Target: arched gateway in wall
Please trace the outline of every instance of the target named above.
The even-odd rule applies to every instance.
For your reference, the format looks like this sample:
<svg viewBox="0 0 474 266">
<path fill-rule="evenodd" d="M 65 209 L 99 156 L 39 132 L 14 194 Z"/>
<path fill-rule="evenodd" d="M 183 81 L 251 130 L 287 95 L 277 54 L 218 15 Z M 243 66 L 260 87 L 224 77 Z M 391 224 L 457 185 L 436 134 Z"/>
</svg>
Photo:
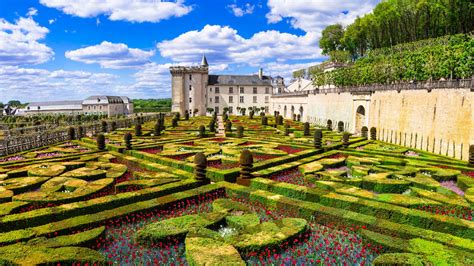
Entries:
<svg viewBox="0 0 474 266">
<path fill-rule="evenodd" d="M 364 106 L 360 105 L 359 105 L 356 111 L 355 124 L 355 133 L 361 133 L 361 130 L 363 126 L 367 126 L 366 123 L 366 111 Z"/>
</svg>

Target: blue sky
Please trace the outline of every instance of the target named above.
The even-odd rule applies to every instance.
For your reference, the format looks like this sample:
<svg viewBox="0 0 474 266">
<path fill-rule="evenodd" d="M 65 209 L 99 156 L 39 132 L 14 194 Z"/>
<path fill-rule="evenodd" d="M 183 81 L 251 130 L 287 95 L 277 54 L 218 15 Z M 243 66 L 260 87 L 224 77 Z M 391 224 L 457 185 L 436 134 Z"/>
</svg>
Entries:
<svg viewBox="0 0 474 266">
<path fill-rule="evenodd" d="M 266 74 L 284 76 L 288 83 L 291 71 L 319 63 L 326 58 L 319 53 L 318 42 L 322 31 L 327 25 L 336 23 L 349 24 L 357 17 L 370 12 L 378 1 L 374 0 L 349 1 L 337 0 L 328 1 L 316 0 L 262 0 L 258 1 L 220 0 L 207 1 L 187 0 L 167 1 L 149 0 L 0 0 L 0 101 L 5 102 L 15 98 L 24 101 L 79 99 L 96 94 L 124 95 L 134 98 L 162 98 L 171 96 L 169 69 L 170 65 L 187 65 L 199 63 L 202 54 L 206 53 L 212 73 L 253 74 L 262 66 Z"/>
</svg>

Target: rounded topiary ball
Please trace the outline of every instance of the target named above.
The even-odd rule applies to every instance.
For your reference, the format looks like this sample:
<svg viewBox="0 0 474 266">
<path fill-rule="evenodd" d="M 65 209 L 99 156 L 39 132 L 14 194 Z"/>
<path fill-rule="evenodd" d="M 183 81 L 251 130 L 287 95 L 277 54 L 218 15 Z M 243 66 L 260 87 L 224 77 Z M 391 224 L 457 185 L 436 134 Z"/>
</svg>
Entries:
<svg viewBox="0 0 474 266">
<path fill-rule="evenodd" d="M 247 149 L 246 149 L 242 151 L 240 156 L 239 161 L 241 165 L 249 165 L 253 164 L 253 156 L 251 152 Z"/>
<path fill-rule="evenodd" d="M 206 168 L 207 166 L 207 159 L 203 152 L 199 152 L 195 154 L 194 159 L 194 163 L 197 167 Z"/>
</svg>

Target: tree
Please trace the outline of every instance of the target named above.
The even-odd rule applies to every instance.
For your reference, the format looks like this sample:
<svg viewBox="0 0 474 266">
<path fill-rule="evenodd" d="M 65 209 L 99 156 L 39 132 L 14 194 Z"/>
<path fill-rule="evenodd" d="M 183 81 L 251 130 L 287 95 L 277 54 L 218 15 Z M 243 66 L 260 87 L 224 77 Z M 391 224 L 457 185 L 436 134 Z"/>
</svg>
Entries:
<svg viewBox="0 0 474 266">
<path fill-rule="evenodd" d="M 15 107 L 17 107 L 21 106 L 21 102 L 18 100 L 10 100 L 8 103 L 8 105 Z"/>
<path fill-rule="evenodd" d="M 341 50 L 343 49 L 342 40 L 344 36 L 344 30 L 342 25 L 340 24 L 333 24 L 335 25 L 330 25 L 325 28 L 322 33 L 322 36 L 319 42 L 319 45 L 322 50 L 322 54 L 327 55 L 332 51 Z"/>
</svg>

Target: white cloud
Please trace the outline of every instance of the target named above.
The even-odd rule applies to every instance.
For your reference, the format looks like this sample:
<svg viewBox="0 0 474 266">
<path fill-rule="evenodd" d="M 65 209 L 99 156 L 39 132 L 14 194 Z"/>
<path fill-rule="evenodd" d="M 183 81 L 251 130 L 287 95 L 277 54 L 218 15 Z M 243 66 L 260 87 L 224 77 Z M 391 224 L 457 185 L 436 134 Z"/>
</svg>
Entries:
<svg viewBox="0 0 474 266">
<path fill-rule="evenodd" d="M 338 23 L 345 25 L 352 23 L 357 16 L 361 16 L 372 11 L 375 6 L 381 0 L 362 0 L 358 1 L 336 0 L 329 1 L 321 0 L 300 0 L 296 1 L 284 0 L 268 0 L 267 4 L 270 10 L 270 11 L 266 16 L 269 23 L 276 23 L 281 21 L 285 18 L 289 18 L 292 26 L 303 30 L 307 32 L 315 32 L 320 33 L 328 25 Z"/>
<path fill-rule="evenodd" d="M 112 93 L 114 87 L 113 85 L 119 77 L 106 73 L 94 73 L 78 71 L 64 71 L 66 70 L 51 71 L 40 69 L 13 67 L 15 66 L 4 66 L 0 68 L 0 101 L 7 101 L 13 99 L 19 99 L 23 101 L 36 101 L 39 99 L 47 100 L 70 99 L 82 99 L 88 95 Z"/>
<path fill-rule="evenodd" d="M 38 14 L 38 10 L 32 7 L 31 6 L 28 10 L 27 14 L 25 14 L 29 17 L 36 16 Z"/>
<path fill-rule="evenodd" d="M 247 39 L 239 35 L 236 30 L 227 26 L 211 25 L 206 25 L 202 30 L 196 31 L 191 31 L 184 33 L 172 40 L 164 41 L 156 45 L 163 57 L 171 58 L 175 62 L 200 62 L 200 58 L 202 54 L 206 54 L 211 64 L 219 64 L 244 63 L 253 66 L 260 64 L 268 60 L 277 60 L 281 61 L 292 60 L 321 58 L 320 51 L 317 44 L 319 40 L 314 33 L 308 33 L 302 36 L 270 30 L 256 33 L 251 37 Z"/>
<path fill-rule="evenodd" d="M 239 17 L 241 17 L 247 14 L 252 14 L 254 10 L 255 6 L 249 3 L 247 3 L 242 7 L 240 7 L 235 4 L 232 4 L 227 6 L 234 15 L 234 16 Z"/>
<path fill-rule="evenodd" d="M 150 62 L 150 57 L 154 55 L 155 51 L 149 51 L 133 48 L 129 48 L 126 44 L 118 43 L 117 44 L 104 41 L 101 44 L 65 52 L 66 58 L 88 64 L 98 64 L 104 68 L 118 69 L 125 68 L 138 68 Z"/>
<path fill-rule="evenodd" d="M 56 22 L 56 19 L 52 18 L 54 19 L 49 19 L 48 22 L 50 25 Z"/>
<path fill-rule="evenodd" d="M 0 65 L 15 65 L 36 64 L 40 64 L 50 60 L 55 55 L 52 49 L 44 44 L 39 42 L 41 40 L 49 33 L 48 29 L 39 25 L 30 17 L 27 18 L 20 18 L 13 23 L 10 23 L 4 19 L 0 18 Z"/>
<path fill-rule="evenodd" d="M 88 17 L 95 17 L 101 15 L 108 16 L 109 19 L 114 21 L 121 20 L 133 22 L 156 22 L 173 17 L 180 17 L 185 15 L 192 11 L 192 7 L 184 4 L 184 0 L 171 1 L 153 0 L 88 0 L 84 1 L 70 0 L 40 0 L 40 3 L 49 7 L 58 9 L 67 14 L 85 18 Z"/>
</svg>

